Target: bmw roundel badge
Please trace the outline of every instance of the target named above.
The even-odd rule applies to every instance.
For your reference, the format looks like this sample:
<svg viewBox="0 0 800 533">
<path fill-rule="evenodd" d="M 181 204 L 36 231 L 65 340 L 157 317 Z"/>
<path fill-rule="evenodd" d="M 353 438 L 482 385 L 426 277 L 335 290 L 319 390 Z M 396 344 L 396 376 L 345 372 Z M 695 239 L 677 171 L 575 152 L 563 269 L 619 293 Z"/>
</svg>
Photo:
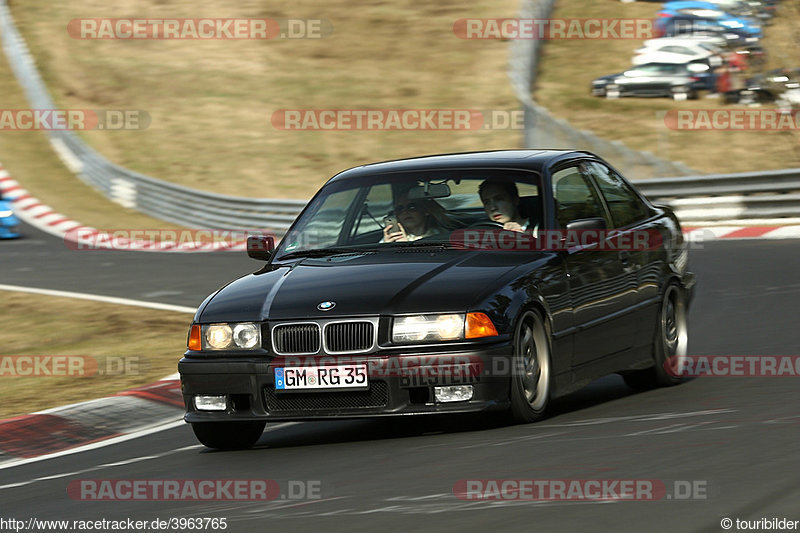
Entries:
<svg viewBox="0 0 800 533">
<path fill-rule="evenodd" d="M 332 309 L 336 306 L 336 303 L 332 301 L 324 301 L 319 304 L 318 303 L 317 309 L 321 311 L 328 311 Z"/>
</svg>

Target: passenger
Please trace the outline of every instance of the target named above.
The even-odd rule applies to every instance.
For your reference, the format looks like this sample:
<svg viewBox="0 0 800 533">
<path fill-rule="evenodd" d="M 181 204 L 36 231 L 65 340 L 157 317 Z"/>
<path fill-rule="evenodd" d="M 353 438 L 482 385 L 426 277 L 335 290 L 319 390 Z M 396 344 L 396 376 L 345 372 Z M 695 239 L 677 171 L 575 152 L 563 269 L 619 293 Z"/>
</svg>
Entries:
<svg viewBox="0 0 800 533">
<path fill-rule="evenodd" d="M 485 180 L 479 187 L 479 194 L 487 215 L 492 221 L 503 225 L 503 229 L 512 231 L 523 232 L 528 231 L 529 220 L 522 217 L 519 211 L 519 196 L 518 189 L 515 183 L 508 181 Z"/>
<path fill-rule="evenodd" d="M 409 199 L 407 191 L 395 197 L 394 208 L 395 218 L 387 216 L 387 220 L 393 218 L 383 229 L 384 238 L 379 242 L 401 242 L 414 241 L 440 233 L 451 228 L 452 224 L 449 220 L 444 209 L 434 200 L 427 198 Z"/>
</svg>

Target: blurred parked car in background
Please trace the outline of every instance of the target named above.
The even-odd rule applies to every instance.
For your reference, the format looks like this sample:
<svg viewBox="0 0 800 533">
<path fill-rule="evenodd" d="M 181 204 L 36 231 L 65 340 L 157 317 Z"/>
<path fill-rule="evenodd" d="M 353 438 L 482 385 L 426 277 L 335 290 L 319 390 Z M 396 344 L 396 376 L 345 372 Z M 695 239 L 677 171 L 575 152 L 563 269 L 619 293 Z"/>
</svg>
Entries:
<svg viewBox="0 0 800 533">
<path fill-rule="evenodd" d="M 662 10 L 657 13 L 655 25 L 657 31 L 661 30 L 666 20 L 672 17 L 680 15 L 701 17 L 715 22 L 726 29 L 741 30 L 749 36 L 760 38 L 763 37 L 763 31 L 759 23 L 753 20 L 742 17 L 736 17 L 720 9 L 712 3 L 686 0 L 663 3 Z"/>
<path fill-rule="evenodd" d="M 642 65 L 648 63 L 676 63 L 680 64 L 692 62 L 702 62 L 712 67 L 716 67 L 722 65 L 722 58 L 719 48 L 709 43 L 689 38 L 663 38 L 659 39 L 651 39 L 644 42 L 644 46 L 636 50 L 632 61 L 634 65 Z"/>
<path fill-rule="evenodd" d="M 775 9 L 775 4 L 771 1 L 749 0 L 705 0 L 717 6 L 722 10 L 734 16 L 749 18 L 766 24 L 774 15 Z"/>
<path fill-rule="evenodd" d="M 725 94 L 725 102 L 730 103 L 752 104 L 761 103 L 777 103 L 781 106 L 788 107 L 800 105 L 800 69 L 775 69 L 752 77 L 746 80 L 743 88 L 730 91 Z"/>
<path fill-rule="evenodd" d="M 638 66 L 634 68 L 623 72 L 597 78 L 592 83 L 592 94 L 596 96 L 605 96 L 611 98 L 625 96 L 660 97 L 671 97 L 677 100 L 693 99 L 697 97 L 699 92 L 707 87 L 706 77 L 709 66 L 701 64 L 650 63 Z"/>
<path fill-rule="evenodd" d="M 20 236 L 19 230 L 18 228 L 19 222 L 13 211 L 11 202 L 3 199 L 0 194 L 0 238 L 16 238 Z"/>
<path fill-rule="evenodd" d="M 759 42 L 759 37 L 751 35 L 742 29 L 726 27 L 711 19 L 689 15 L 677 15 L 670 18 L 657 20 L 655 31 L 656 36 L 670 37 L 694 35 L 692 36 L 705 36 L 724 39 L 729 46 L 739 46 Z"/>
</svg>

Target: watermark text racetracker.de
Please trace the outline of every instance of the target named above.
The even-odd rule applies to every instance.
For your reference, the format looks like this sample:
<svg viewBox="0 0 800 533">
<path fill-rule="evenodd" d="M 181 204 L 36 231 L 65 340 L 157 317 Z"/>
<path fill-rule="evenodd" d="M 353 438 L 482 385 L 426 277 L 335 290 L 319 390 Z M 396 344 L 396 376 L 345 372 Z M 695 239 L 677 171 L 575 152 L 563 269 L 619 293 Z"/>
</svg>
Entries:
<svg viewBox="0 0 800 533">
<path fill-rule="evenodd" d="M 71 38 L 86 40 L 260 40 L 283 39 L 321 39 L 332 34 L 333 26 L 330 21 L 323 19 L 224 18 L 84 18 L 71 20 L 67 25 L 67 32 Z"/>
<path fill-rule="evenodd" d="M 59 377 L 80 377 L 130 375 L 141 375 L 149 366 L 147 359 L 137 356 L 111 356 L 99 357 L 84 355 L 1 355 L 0 360 L 0 378 Z"/>
<path fill-rule="evenodd" d="M 77 109 L 0 109 L 0 131 L 55 131 L 74 130 L 136 131 L 146 129 L 151 124 L 151 117 L 147 111 L 134 109 L 105 109 L 99 110 Z"/>
<path fill-rule="evenodd" d="M 262 501 L 285 500 L 317 500 L 323 497 L 321 480 L 289 480 L 282 482 L 272 479 L 77 479 L 69 482 L 67 486 L 67 494 L 72 500 L 87 501 Z"/>
<path fill-rule="evenodd" d="M 712 131 L 716 130 L 729 131 L 800 131 L 800 110 L 760 109 L 673 109 L 666 112 L 664 116 L 664 123 L 669 129 L 681 131 Z"/>
<path fill-rule="evenodd" d="M 708 498 L 708 482 L 704 480 L 675 480 L 670 482 L 656 479 L 467 479 L 457 481 L 452 488 L 457 499 L 475 501 L 481 500 L 488 501 L 611 501 L 704 500 Z"/>
<path fill-rule="evenodd" d="M 245 246 L 249 236 L 270 236 L 262 230 L 251 230 L 185 229 L 181 230 L 163 229 L 117 229 L 101 230 L 90 228 L 80 227 L 68 231 L 64 237 L 65 246 L 75 251 L 165 249 L 177 249 L 187 251 L 216 251 Z"/>
<path fill-rule="evenodd" d="M 665 370 L 670 374 L 677 377 L 800 377 L 800 356 L 795 355 L 687 355 L 685 356 L 674 356 L 667 359 L 664 364 Z"/>
<path fill-rule="evenodd" d="M 359 356 L 278 356 L 271 361 L 270 366 L 275 375 L 276 386 L 281 389 L 290 389 L 302 386 L 315 385 L 333 387 L 341 387 L 366 385 L 368 379 L 398 378 L 402 387 L 431 385 L 444 383 L 453 385 L 480 382 L 482 376 L 499 375 L 510 375 L 512 368 L 519 368 L 520 376 L 524 369 L 522 364 L 513 364 L 512 358 L 497 358 L 492 361 L 491 367 L 477 356 L 461 354 L 411 355 L 389 357 Z"/>
<path fill-rule="evenodd" d="M 520 110 L 438 109 L 352 109 L 279 109 L 271 114 L 270 121 L 274 128 L 281 130 L 331 131 L 463 131 L 488 130 L 524 130 L 524 113 Z"/>
<path fill-rule="evenodd" d="M 543 230 L 532 234 L 523 232 L 499 229 L 466 229 L 453 231 L 449 242 L 455 247 L 467 249 L 506 251 L 566 251 L 589 248 L 599 251 L 648 251 L 657 250 L 663 247 L 663 236 L 659 230 L 631 230 L 627 231 L 583 229 L 561 230 Z"/>
<path fill-rule="evenodd" d="M 654 19 L 615 18 L 523 18 L 463 18 L 455 21 L 453 25 L 453 34 L 462 39 L 498 39 L 502 40 L 517 39 L 544 40 L 571 39 L 630 39 L 643 40 L 655 38 Z"/>
</svg>

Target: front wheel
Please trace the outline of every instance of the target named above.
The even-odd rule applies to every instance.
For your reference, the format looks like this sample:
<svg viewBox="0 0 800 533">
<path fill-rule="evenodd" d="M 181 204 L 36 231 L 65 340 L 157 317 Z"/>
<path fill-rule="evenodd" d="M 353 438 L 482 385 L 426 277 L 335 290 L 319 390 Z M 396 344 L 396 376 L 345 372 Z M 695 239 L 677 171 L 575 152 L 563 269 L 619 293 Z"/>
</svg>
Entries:
<svg viewBox="0 0 800 533">
<path fill-rule="evenodd" d="M 520 423 L 532 422 L 542 418 L 549 404 L 552 386 L 552 377 L 550 351 L 550 339 L 544 320 L 537 310 L 526 310 L 519 320 L 515 330 L 510 393 L 510 414 L 514 421 Z"/>
<path fill-rule="evenodd" d="M 634 389 L 641 390 L 662 386 L 674 385 L 680 382 L 680 375 L 687 352 L 688 338 L 687 318 L 685 297 L 678 285 L 671 283 L 666 287 L 658 316 L 653 344 L 653 357 L 655 365 L 653 368 L 624 375 L 625 382 Z"/>
<path fill-rule="evenodd" d="M 210 448 L 225 450 L 249 449 L 258 441 L 262 434 L 266 423 L 265 421 L 245 421 L 243 422 L 200 422 L 191 424 L 196 437 L 202 444 Z"/>
</svg>

